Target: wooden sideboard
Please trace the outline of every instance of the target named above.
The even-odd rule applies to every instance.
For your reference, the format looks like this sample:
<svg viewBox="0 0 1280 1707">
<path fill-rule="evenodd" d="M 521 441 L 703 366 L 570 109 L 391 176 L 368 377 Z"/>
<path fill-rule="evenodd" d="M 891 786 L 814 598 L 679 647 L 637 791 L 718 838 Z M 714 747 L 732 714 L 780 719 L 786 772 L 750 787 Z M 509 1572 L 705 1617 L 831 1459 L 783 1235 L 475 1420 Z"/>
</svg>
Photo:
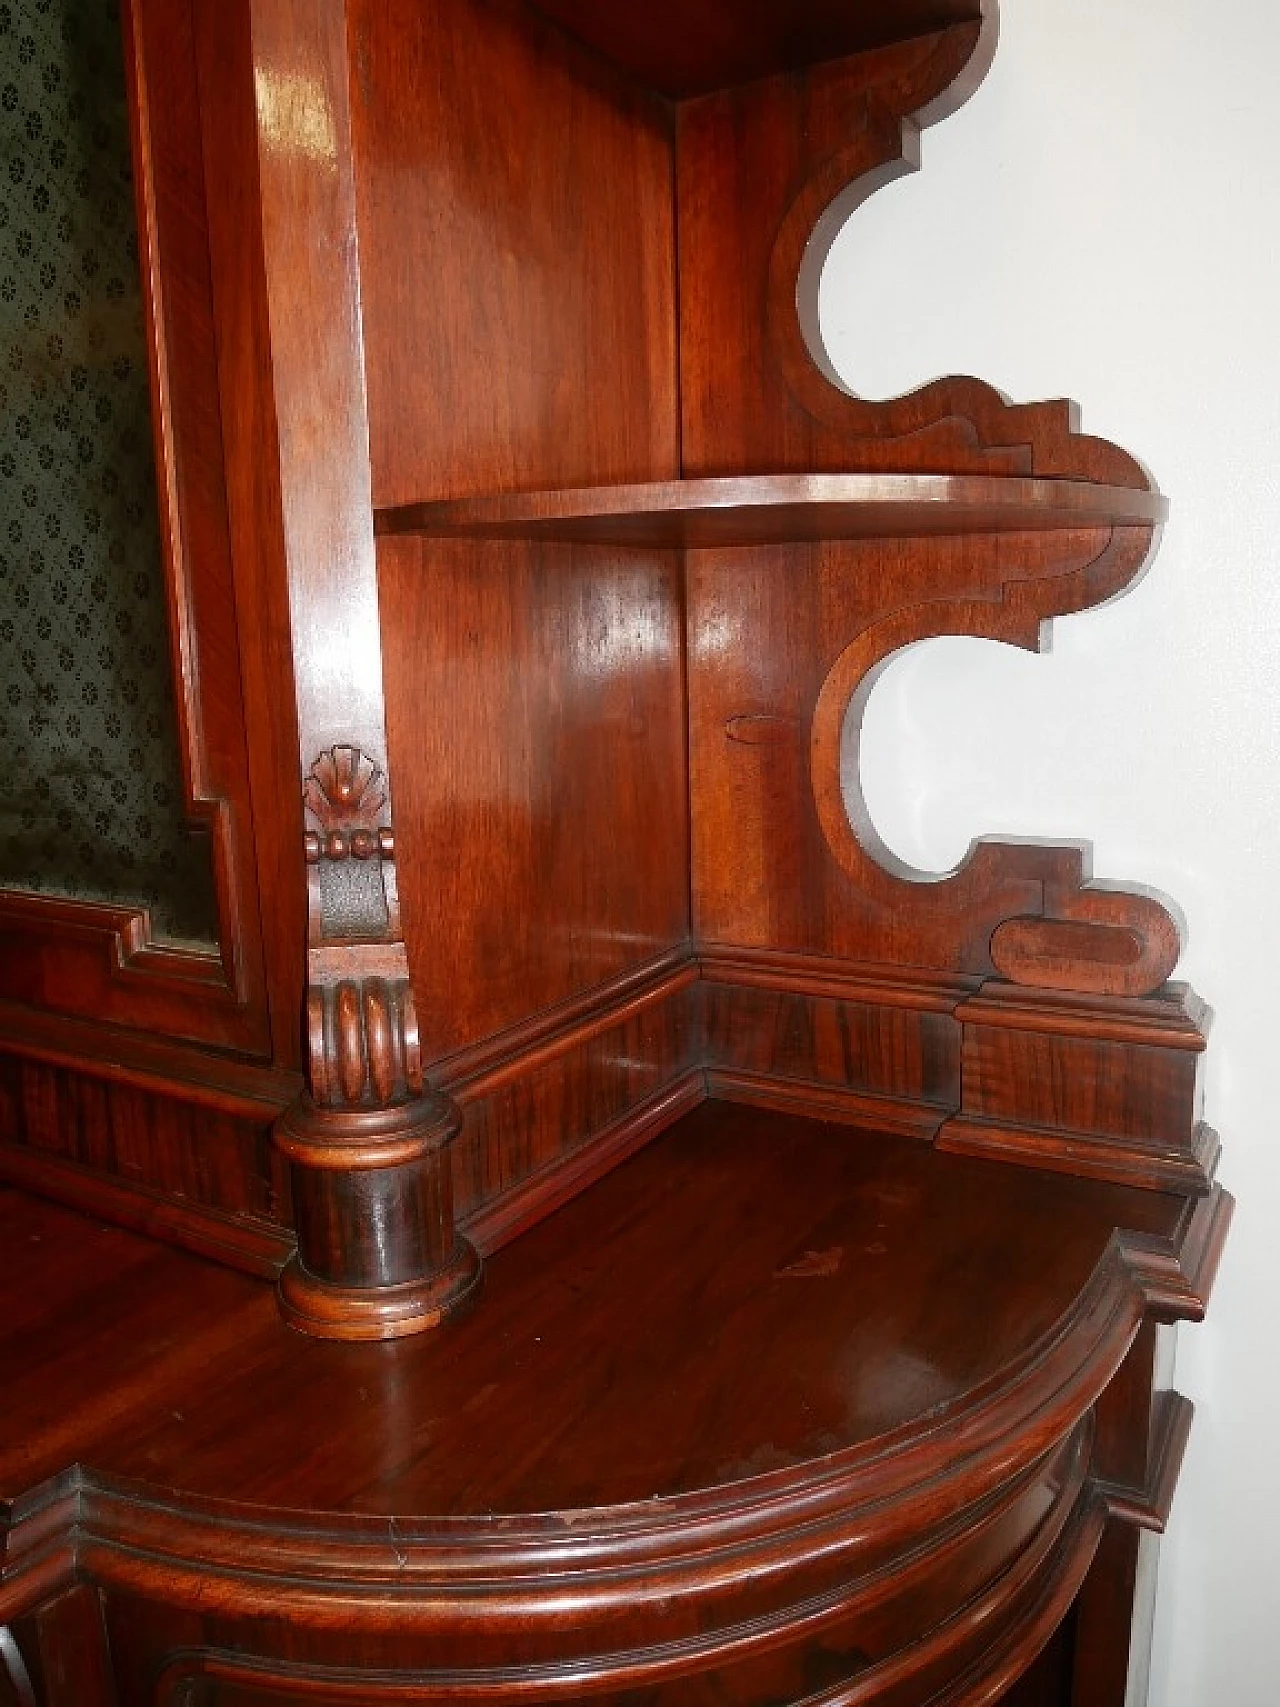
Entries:
<svg viewBox="0 0 1280 1707">
<path fill-rule="evenodd" d="M 877 838 L 857 779 L 861 717 L 882 665 L 908 644 L 955 633 L 1036 649 L 1047 623 L 1120 594 L 1145 568 L 1167 505 L 1132 456 L 1079 432 L 1069 404 L 1014 405 L 978 379 L 947 378 L 889 403 L 858 399 L 832 373 L 817 327 L 817 285 L 829 240 L 860 200 L 913 165 L 919 132 L 963 102 L 990 63 L 997 18 L 977 0 L 707 0 L 695 7 L 533 0 L 125 0 L 123 35 L 184 810 L 211 863 L 215 941 L 171 941 L 138 902 L 0 891 L 0 1707 L 206 1707 L 523 1701 L 573 1707 L 1141 1707 L 1154 1562 L 1191 1416 L 1168 1382 L 1173 1324 L 1202 1316 L 1231 1213 L 1198 1099 L 1205 1010 L 1175 974 L 1179 930 L 1159 898 L 1093 883 L 1079 846 L 981 840 L 951 873 L 910 872 Z"/>
</svg>

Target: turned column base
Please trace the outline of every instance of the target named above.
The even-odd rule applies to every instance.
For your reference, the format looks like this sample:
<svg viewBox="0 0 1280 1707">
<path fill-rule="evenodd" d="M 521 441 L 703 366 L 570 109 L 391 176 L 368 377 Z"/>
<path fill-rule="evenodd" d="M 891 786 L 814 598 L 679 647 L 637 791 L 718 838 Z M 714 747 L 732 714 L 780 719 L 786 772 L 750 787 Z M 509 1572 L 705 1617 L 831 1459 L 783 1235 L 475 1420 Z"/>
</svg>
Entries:
<svg viewBox="0 0 1280 1707">
<path fill-rule="evenodd" d="M 325 1108 L 304 1096 L 281 1116 L 274 1135 L 277 1146 L 290 1162 L 298 1251 L 281 1276 L 278 1296 L 283 1315 L 293 1328 L 318 1337 L 351 1340 L 396 1338 L 432 1328 L 473 1300 L 479 1289 L 482 1265 L 474 1248 L 454 1230 L 449 1147 L 461 1124 L 455 1106 L 430 1092 L 386 1108 Z"/>
<path fill-rule="evenodd" d="M 348 1340 L 378 1340 L 395 1338 L 426 1331 L 466 1309 L 481 1292 L 482 1268 L 479 1256 L 469 1242 L 459 1236 L 452 1261 L 438 1273 L 421 1280 L 380 1288 L 367 1289 L 329 1284 L 310 1273 L 295 1255 L 283 1270 L 277 1287 L 281 1314 L 291 1327 L 314 1337 Z"/>
</svg>

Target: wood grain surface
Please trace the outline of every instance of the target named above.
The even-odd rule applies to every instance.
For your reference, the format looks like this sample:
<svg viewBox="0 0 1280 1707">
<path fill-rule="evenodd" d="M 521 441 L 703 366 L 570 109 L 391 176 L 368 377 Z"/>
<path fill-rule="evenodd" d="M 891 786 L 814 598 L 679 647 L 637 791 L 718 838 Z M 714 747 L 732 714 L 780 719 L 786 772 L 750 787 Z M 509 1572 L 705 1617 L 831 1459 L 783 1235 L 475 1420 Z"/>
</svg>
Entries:
<svg viewBox="0 0 1280 1707">
<path fill-rule="evenodd" d="M 708 1103 L 490 1263 L 483 1313 L 427 1339 L 376 1349 L 313 1346 L 278 1323 L 260 1287 L 119 1232 L 96 1231 L 71 1263 L 74 1216 L 6 1194 L 5 1281 L 14 1304 L 4 1335 L 7 1407 L 0 1487 L 11 1498 L 64 1467 L 61 1452 L 115 1475 L 176 1482 L 193 1494 L 244 1499 L 247 1467 L 274 1504 L 444 1516 L 615 1505 L 724 1485 L 845 1450 L 932 1418 L 1021 1364 L 1076 1303 L 1119 1227 L 1159 1240 L 1177 1235 L 1181 1200 L 937 1154 L 925 1147 L 792 1117 Z M 103 1404 L 87 1369 L 106 1360 L 123 1392 L 132 1367 L 142 1384 L 136 1410 Z M 413 1428 L 404 1443 L 366 1422 L 392 1395 Z M 56 1394 L 62 1419 L 54 1433 L 31 1427 Z M 514 1417 L 522 1418 L 519 1454 L 500 1446 Z M 167 1343 L 179 1322 L 204 1325 Z"/>
<path fill-rule="evenodd" d="M 588 0 L 540 0 L 539 9 L 630 71 L 639 80 L 680 98 L 754 80 L 781 71 L 791 71 L 977 19 L 982 11 L 980 0 L 805 0 L 780 9 L 763 0 L 717 0 L 699 5 L 693 14 L 666 1 L 648 7 L 600 6 Z"/>
<path fill-rule="evenodd" d="M 805 541 L 1042 531 L 1163 520 L 1167 501 L 1151 492 L 1080 481 L 1002 476 L 782 474 L 534 492 L 379 510 L 374 523 L 379 534 L 417 533 L 429 538 L 467 537 L 583 541 L 657 549 L 763 545 Z"/>
</svg>

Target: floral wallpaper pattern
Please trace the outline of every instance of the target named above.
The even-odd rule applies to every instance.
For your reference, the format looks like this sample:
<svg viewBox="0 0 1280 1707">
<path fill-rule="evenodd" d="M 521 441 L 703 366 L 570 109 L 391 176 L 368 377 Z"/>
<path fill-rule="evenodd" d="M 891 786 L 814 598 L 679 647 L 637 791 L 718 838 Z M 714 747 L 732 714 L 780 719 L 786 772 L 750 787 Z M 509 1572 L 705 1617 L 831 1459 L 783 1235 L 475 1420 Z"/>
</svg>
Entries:
<svg viewBox="0 0 1280 1707">
<path fill-rule="evenodd" d="M 0 886 L 148 906 L 161 937 L 208 942 L 215 923 L 209 846 L 185 824 L 161 551 L 120 20 L 116 0 L 0 0 L 0 731 L 7 757 L 0 769 Z"/>
</svg>

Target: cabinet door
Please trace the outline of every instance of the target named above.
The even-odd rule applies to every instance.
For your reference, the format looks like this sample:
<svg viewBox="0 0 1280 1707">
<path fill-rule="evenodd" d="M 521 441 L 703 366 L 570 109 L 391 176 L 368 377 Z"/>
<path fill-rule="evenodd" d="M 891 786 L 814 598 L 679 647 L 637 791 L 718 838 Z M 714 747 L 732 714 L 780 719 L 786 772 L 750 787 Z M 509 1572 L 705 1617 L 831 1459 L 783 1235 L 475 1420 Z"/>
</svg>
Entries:
<svg viewBox="0 0 1280 1707">
<path fill-rule="evenodd" d="M 5 659 L 0 711 L 0 998 L 267 1056 L 272 1045 L 268 968 L 301 942 L 300 897 L 273 897 L 273 918 L 263 920 L 259 859 L 268 867 L 301 808 L 287 797 L 254 820 L 253 795 L 277 787 L 270 735 L 249 742 L 246 730 L 290 722 L 286 629 L 284 681 L 268 683 L 260 659 L 280 631 L 272 603 L 270 541 L 237 514 L 239 468 L 262 447 L 231 443 L 225 429 L 211 238 L 217 196 L 240 193 L 224 163 L 208 158 L 210 123 L 231 120 L 216 86 L 220 68 L 252 87 L 247 64 L 226 66 L 191 0 L 10 0 L 0 15 L 0 139 L 7 190 L 0 218 L 0 653 Z M 290 1042 L 297 993 L 284 992 Z"/>
</svg>

